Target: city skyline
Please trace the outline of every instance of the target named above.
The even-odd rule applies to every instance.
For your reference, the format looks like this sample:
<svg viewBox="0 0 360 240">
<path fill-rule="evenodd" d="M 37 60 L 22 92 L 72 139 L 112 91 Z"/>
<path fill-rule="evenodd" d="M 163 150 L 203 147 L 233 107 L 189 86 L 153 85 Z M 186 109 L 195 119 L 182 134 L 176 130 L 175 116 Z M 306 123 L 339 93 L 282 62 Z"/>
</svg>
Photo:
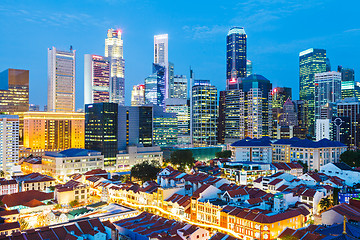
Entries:
<svg viewBox="0 0 360 240">
<path fill-rule="evenodd" d="M 47 83 L 47 62 L 46 49 L 54 46 L 61 50 L 67 50 L 71 44 L 77 51 L 76 82 L 76 109 L 83 108 L 83 57 L 85 53 L 102 55 L 107 28 L 122 28 L 124 43 L 124 57 L 127 61 L 125 77 L 126 87 L 126 105 L 130 105 L 131 90 L 133 85 L 143 83 L 145 78 L 151 73 L 151 65 L 153 57 L 153 36 L 159 34 L 169 34 L 169 60 L 175 64 L 175 74 L 189 75 L 189 65 L 193 68 L 197 78 L 208 79 L 220 90 L 225 89 L 226 53 L 226 34 L 232 26 L 243 26 L 248 36 L 248 57 L 253 63 L 254 73 L 261 74 L 270 80 L 274 87 L 292 87 L 294 99 L 298 99 L 298 52 L 311 48 L 321 48 L 326 49 L 332 65 L 332 70 L 336 70 L 337 65 L 355 69 L 355 79 L 359 80 L 358 74 L 359 68 L 357 57 L 360 53 L 356 44 L 360 37 L 359 27 L 355 17 L 352 13 L 356 7 L 347 10 L 347 16 L 339 22 L 328 17 L 335 12 L 341 12 L 346 6 L 338 5 L 335 1 L 313 4 L 309 1 L 299 5 L 277 1 L 266 4 L 261 1 L 250 1 L 240 4 L 224 3 L 221 7 L 209 5 L 206 11 L 193 16 L 202 3 L 196 3 L 190 11 L 186 6 L 186 2 L 169 4 L 163 2 L 151 4 L 145 0 L 142 4 L 112 1 L 100 4 L 83 1 L 72 4 L 72 9 L 68 9 L 69 2 L 65 1 L 58 5 L 37 1 L 41 6 L 34 10 L 32 6 L 26 6 L 25 2 L 19 1 L 16 9 L 12 2 L 6 1 L 0 5 L 0 14 L 9 24 L 0 31 L 4 37 L 0 41 L 3 47 L 0 53 L 0 69 L 15 68 L 30 70 L 30 102 L 42 105 L 46 104 L 46 93 L 41 93 L 41 88 L 31 87 Z M 184 17 L 175 19 L 168 12 L 163 14 L 164 21 L 155 20 L 151 23 L 145 20 L 155 15 L 151 11 L 170 10 L 175 7 Z M 16 30 L 20 21 L 22 25 L 21 35 L 30 36 L 22 39 Z M 303 22 L 294 20 L 302 15 L 305 10 L 307 17 Z M 120 9 L 121 17 L 111 17 L 115 10 Z M 246 11 L 243 18 L 234 13 Z M 32 62 L 29 56 L 38 60 Z M 98 10 L 97 14 L 93 13 L 94 8 Z M 96 15 L 98 21 L 91 19 Z M 87 2 L 86 8 L 81 7 Z M 127 7 L 128 12 L 122 11 Z M 323 10 L 318 12 L 318 7 Z"/>
</svg>

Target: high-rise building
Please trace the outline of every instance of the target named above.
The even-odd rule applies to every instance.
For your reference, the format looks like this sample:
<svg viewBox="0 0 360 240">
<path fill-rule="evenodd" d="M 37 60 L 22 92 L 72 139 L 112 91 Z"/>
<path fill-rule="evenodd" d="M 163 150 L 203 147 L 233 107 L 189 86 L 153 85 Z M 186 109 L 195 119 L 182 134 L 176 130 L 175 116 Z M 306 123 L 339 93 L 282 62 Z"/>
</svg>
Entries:
<svg viewBox="0 0 360 240">
<path fill-rule="evenodd" d="M 178 130 L 178 140 L 177 140 L 179 145 L 184 145 L 191 144 L 190 133 L 190 110 L 187 99 L 179 98 L 169 98 L 165 100 L 166 106 L 166 112 L 176 114 L 177 118 Z"/>
<path fill-rule="evenodd" d="M 172 113 L 164 112 L 163 108 L 162 108 L 158 106 L 153 106 L 153 141 L 154 145 L 164 147 L 177 145 L 178 141 L 178 119 L 176 113 Z"/>
<path fill-rule="evenodd" d="M 118 137 L 118 103 L 95 103 L 85 105 L 85 148 L 91 150 L 100 151 L 104 157 L 104 167 L 110 170 L 115 169 L 116 161 L 116 156 L 118 152 L 118 145 L 117 141 Z"/>
<path fill-rule="evenodd" d="M 187 85 L 187 79 L 185 75 L 176 75 L 173 77 L 173 81 L 171 86 L 170 84 L 170 93 L 169 98 L 176 98 L 187 99 L 187 90 L 188 92 Z"/>
<path fill-rule="evenodd" d="M 84 148 L 84 124 L 85 118 L 84 113 L 72 113 L 50 112 L 27 112 L 21 113 L 15 113 L 19 116 L 20 128 L 20 144 L 25 148 L 29 148 L 36 152 L 53 151 L 59 151 L 74 148 Z"/>
<path fill-rule="evenodd" d="M 54 46 L 52 49 L 48 49 L 48 111 L 53 112 L 75 112 L 75 52 L 77 52 L 70 47 L 70 51 L 63 51 L 56 49 Z"/>
<path fill-rule="evenodd" d="M 360 101 L 360 83 L 355 81 L 355 74 L 354 69 L 346 68 L 342 68 L 340 65 L 338 68 L 338 72 L 341 72 L 341 91 L 342 99 L 349 98 L 356 98 Z"/>
<path fill-rule="evenodd" d="M 276 87 L 272 90 L 271 95 L 272 93 L 272 108 L 282 108 L 287 99 L 292 99 L 292 89 L 287 87 Z"/>
<path fill-rule="evenodd" d="M 165 83 L 168 84 L 167 91 L 168 89 L 168 93 L 167 98 L 171 98 L 171 97 L 174 93 L 174 82 L 175 78 L 174 71 L 174 64 L 171 62 L 169 62 L 168 65 L 168 72 L 167 76 L 168 78 L 168 82 Z"/>
<path fill-rule="evenodd" d="M 0 112 L 6 112 L 10 113 L 17 112 L 24 112 L 28 111 L 29 107 L 29 70 L 12 69 L 8 69 L 0 73 Z"/>
<path fill-rule="evenodd" d="M 192 144 L 197 147 L 202 147 L 217 144 L 217 91 L 216 87 L 211 85 L 209 80 L 194 80 L 191 92 L 191 130 Z"/>
<path fill-rule="evenodd" d="M 295 106 L 297 115 L 298 125 L 299 126 L 306 128 L 307 126 L 308 110 L 308 106 L 306 102 L 302 100 L 296 100 L 292 102 L 296 105 Z"/>
<path fill-rule="evenodd" d="M 246 77 L 247 77 L 253 74 L 253 66 L 252 61 L 248 60 L 247 59 L 246 66 Z"/>
<path fill-rule="evenodd" d="M 279 125 L 282 126 L 298 126 L 298 123 L 297 116 L 294 103 L 288 98 L 284 104 L 283 103 L 283 108 L 282 113 L 279 120 Z"/>
<path fill-rule="evenodd" d="M 164 67 L 164 81 L 166 91 L 165 92 L 165 98 L 168 98 L 169 94 L 169 75 L 171 75 L 169 70 L 168 51 L 168 34 L 162 34 L 160 35 L 155 35 L 154 38 L 154 64 L 157 64 Z M 173 64 L 172 66 L 172 75 L 173 73 Z"/>
<path fill-rule="evenodd" d="M 341 73 L 333 71 L 333 72 L 316 73 L 314 82 L 315 84 L 315 119 L 320 119 L 321 117 L 321 109 L 326 105 L 341 100 Z"/>
<path fill-rule="evenodd" d="M 242 78 L 246 77 L 247 63 L 247 36 L 243 27 L 234 27 L 229 30 L 227 37 L 227 62 L 226 79 L 233 79 Z"/>
<path fill-rule="evenodd" d="M 131 106 L 140 106 L 145 104 L 145 86 L 144 84 L 140 84 L 138 85 L 134 85 L 133 88 L 131 95 Z"/>
<path fill-rule="evenodd" d="M 328 58 L 326 58 L 326 72 L 330 72 L 331 70 L 331 66 L 330 59 Z"/>
<path fill-rule="evenodd" d="M 269 80 L 260 75 L 253 74 L 241 81 L 237 90 L 230 90 L 226 91 L 225 102 L 225 143 L 230 143 L 247 137 L 254 138 L 260 138 L 264 136 L 271 136 L 272 116 L 271 92 L 272 86 Z"/>
<path fill-rule="evenodd" d="M 40 106 L 35 104 L 29 104 L 29 111 L 36 111 L 36 112 L 40 111 Z"/>
<path fill-rule="evenodd" d="M 304 51 L 300 52 L 299 57 L 299 68 L 300 90 L 300 100 L 306 101 L 308 108 L 308 115 L 306 124 L 309 130 L 309 135 L 314 136 L 315 134 L 315 105 L 314 101 L 315 97 L 315 74 L 318 73 L 326 72 L 327 61 L 326 60 L 326 50 L 322 49 L 317 49 L 311 48 Z"/>
<path fill-rule="evenodd" d="M 18 116 L 14 115 L 0 115 L 0 169 L 5 173 L 12 172 L 14 166 L 18 163 L 19 157 L 19 120 Z"/>
<path fill-rule="evenodd" d="M 84 104 L 87 104 L 103 102 L 109 102 L 110 98 L 110 59 L 97 55 L 85 54 L 84 61 Z"/>
<path fill-rule="evenodd" d="M 347 117 L 349 118 L 350 126 L 350 133 L 349 144 L 348 146 L 353 149 L 357 149 L 360 145 L 360 125 L 359 127 L 360 119 L 360 102 L 355 98 L 347 98 L 345 99 L 337 102 L 337 113 L 338 117 L 342 118 L 343 117 Z"/>
<path fill-rule="evenodd" d="M 125 105 L 125 61 L 123 57 L 123 47 L 122 32 L 119 30 L 109 29 L 107 33 L 107 39 L 105 39 L 105 57 L 109 58 L 110 62 L 110 102 L 114 103 L 118 103 L 120 105 Z"/>
<path fill-rule="evenodd" d="M 350 128 L 351 130 L 350 125 L 353 123 L 350 123 L 350 118 L 348 117 L 343 117 L 334 116 L 331 120 L 331 127 L 330 134 L 331 132 L 330 140 L 334 141 L 338 141 L 348 146 L 350 146 L 351 141 L 350 140 L 351 135 Z"/>
<path fill-rule="evenodd" d="M 143 106 L 119 106 L 118 111 L 118 150 L 125 150 L 129 146 L 134 146 L 149 147 L 153 146 L 153 106 L 149 105 Z"/>
<path fill-rule="evenodd" d="M 165 84 L 165 73 L 166 69 L 162 66 L 157 64 L 153 64 L 153 74 L 146 78 L 145 81 L 145 103 L 148 104 L 152 104 L 164 107 L 165 105 L 165 91 L 166 93 Z"/>
<path fill-rule="evenodd" d="M 225 121 L 226 97 L 226 92 L 228 91 L 220 91 L 219 96 L 219 104 L 218 123 L 218 133 L 217 135 L 218 143 L 223 144 L 225 143 Z"/>
</svg>

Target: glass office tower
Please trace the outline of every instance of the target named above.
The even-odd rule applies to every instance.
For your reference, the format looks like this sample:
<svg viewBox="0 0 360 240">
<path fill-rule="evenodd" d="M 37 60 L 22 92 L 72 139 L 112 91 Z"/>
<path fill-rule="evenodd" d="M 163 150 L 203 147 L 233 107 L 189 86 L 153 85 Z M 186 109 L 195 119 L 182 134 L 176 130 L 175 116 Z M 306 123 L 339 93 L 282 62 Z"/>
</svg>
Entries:
<svg viewBox="0 0 360 240">
<path fill-rule="evenodd" d="M 292 89 L 287 87 L 277 87 L 273 89 L 271 95 L 272 93 L 272 108 L 282 108 L 287 99 L 292 99 Z"/>
<path fill-rule="evenodd" d="M 315 131 L 314 127 L 315 119 L 314 101 L 315 93 L 315 86 L 314 82 L 316 73 L 321 73 L 326 71 L 327 62 L 326 59 L 326 50 L 322 49 L 316 49 L 313 48 L 300 52 L 299 57 L 299 70 L 300 92 L 300 99 L 307 102 L 308 109 L 307 126 L 309 130 L 309 134 L 314 137 Z"/>
<path fill-rule="evenodd" d="M 166 92 L 165 85 L 165 67 L 162 66 L 158 64 L 153 64 L 153 74 L 146 78 L 145 81 L 145 103 L 148 104 L 152 104 L 160 106 L 165 107 L 165 90 Z"/>
<path fill-rule="evenodd" d="M 246 55 L 247 41 L 247 36 L 243 27 L 234 27 L 229 30 L 227 37 L 227 66 L 226 79 L 242 78 L 246 77 L 247 63 Z"/>
<path fill-rule="evenodd" d="M 108 170 L 115 169 L 116 160 L 116 156 L 118 152 L 118 143 L 117 145 L 118 129 L 117 123 L 118 115 L 118 103 L 95 103 L 93 104 L 87 104 L 85 107 L 85 148 L 87 149 L 99 151 L 104 155 L 104 165 Z"/>
<path fill-rule="evenodd" d="M 10 113 L 17 112 L 27 112 L 29 108 L 29 70 L 12 69 L 8 69 L 0 73 L 0 112 L 6 112 Z"/>
</svg>

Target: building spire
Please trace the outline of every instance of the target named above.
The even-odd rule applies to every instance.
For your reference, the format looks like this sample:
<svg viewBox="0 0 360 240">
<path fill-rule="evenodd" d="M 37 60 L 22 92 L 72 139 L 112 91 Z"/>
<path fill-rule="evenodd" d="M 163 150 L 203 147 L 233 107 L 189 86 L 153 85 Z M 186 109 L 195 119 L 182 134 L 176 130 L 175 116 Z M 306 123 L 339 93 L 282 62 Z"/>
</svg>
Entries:
<svg viewBox="0 0 360 240">
<path fill-rule="evenodd" d="M 343 228 L 343 234 L 346 235 L 347 234 L 346 231 L 346 222 L 347 220 L 345 215 L 344 214 Z"/>
</svg>

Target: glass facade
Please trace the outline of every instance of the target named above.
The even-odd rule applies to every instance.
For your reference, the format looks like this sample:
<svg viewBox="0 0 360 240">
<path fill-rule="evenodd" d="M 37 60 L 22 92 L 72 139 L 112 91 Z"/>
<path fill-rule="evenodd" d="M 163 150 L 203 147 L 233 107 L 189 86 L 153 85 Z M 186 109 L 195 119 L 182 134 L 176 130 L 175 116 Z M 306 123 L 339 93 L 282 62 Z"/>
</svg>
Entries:
<svg viewBox="0 0 360 240">
<path fill-rule="evenodd" d="M 61 51 L 53 47 L 52 49 L 48 49 L 48 111 L 55 112 L 75 112 L 75 64 L 76 51 L 71 49 L 70 47 L 70 51 Z"/>
<path fill-rule="evenodd" d="M 247 45 L 247 36 L 243 27 L 234 27 L 229 30 L 227 37 L 227 67 L 226 78 L 229 79 L 238 78 L 242 78 L 246 77 L 247 63 L 247 49 L 246 51 Z"/>
<path fill-rule="evenodd" d="M 315 86 L 314 82 L 316 73 L 321 73 L 326 71 L 326 65 L 327 67 L 326 58 L 326 50 L 322 49 L 314 49 L 313 48 L 300 52 L 299 57 L 299 69 L 300 91 L 300 100 L 306 101 L 308 106 L 307 126 L 309 130 L 309 134 L 314 137 L 315 132 L 315 128 L 314 124 L 315 118 L 315 106 L 314 102 L 315 96 Z"/>
<path fill-rule="evenodd" d="M 145 103 L 148 104 L 152 104 L 164 107 L 165 105 L 165 67 L 162 66 L 157 64 L 153 64 L 153 74 L 146 78 L 145 81 Z"/>
<path fill-rule="evenodd" d="M 287 99 L 292 99 L 292 89 L 287 87 L 277 87 L 273 89 L 271 95 L 272 93 L 272 108 L 282 108 Z"/>
<path fill-rule="evenodd" d="M 123 57 L 123 45 L 122 34 L 120 30 L 109 29 L 107 33 L 107 39 L 105 39 L 105 57 L 110 58 L 110 102 L 114 103 L 118 103 L 120 105 L 125 105 L 125 61 Z"/>
<path fill-rule="evenodd" d="M 209 81 L 199 81 L 192 87 L 191 112 L 191 120 L 192 142 L 194 146 L 198 147 L 202 147 L 212 145 L 216 145 L 217 143 L 217 91 L 216 87 L 210 85 Z M 204 84 L 202 86 L 201 82 Z"/>
<path fill-rule="evenodd" d="M 187 79 L 185 75 L 175 75 L 173 78 L 173 83 L 170 87 L 170 93 L 169 97 L 172 98 L 188 99 L 187 98 L 187 90 L 188 92 L 187 85 Z"/>
<path fill-rule="evenodd" d="M 169 95 L 169 90 L 171 83 L 172 78 L 174 74 L 174 66 L 173 64 L 169 64 L 168 57 L 168 34 L 162 34 L 160 35 L 155 35 L 154 38 L 154 61 L 153 63 L 164 67 L 164 77 L 165 95 L 166 99 Z"/>
<path fill-rule="evenodd" d="M 141 84 L 133 86 L 133 88 L 131 96 L 131 106 L 140 106 L 145 104 L 145 86 L 144 84 Z"/>
<path fill-rule="evenodd" d="M 153 134 L 153 107 L 146 106 L 142 106 L 140 107 L 139 108 L 139 143 L 145 147 L 148 147 L 153 145 L 153 138 L 152 140 Z"/>
<path fill-rule="evenodd" d="M 115 167 L 116 163 L 116 156 L 118 152 L 118 146 L 117 141 L 118 129 L 117 125 L 118 113 L 118 104 L 114 103 L 96 103 L 92 104 L 87 104 L 85 107 L 85 148 L 87 149 L 99 151 L 104 155 L 104 166 L 109 168 Z"/>
<path fill-rule="evenodd" d="M 28 111 L 29 107 L 29 70 L 12 69 L 8 69 L 0 73 L 0 112 L 5 112 L 9 113 L 18 112 L 24 112 Z"/>
<path fill-rule="evenodd" d="M 190 139 L 190 111 L 189 107 L 188 102 L 186 99 L 182 99 L 168 98 L 170 99 L 166 99 L 166 112 L 168 113 L 172 113 L 176 114 L 177 118 L 178 130 L 178 137 L 179 141 L 177 142 L 182 142 L 182 144 L 190 144 L 190 142 L 185 143 L 187 142 L 185 141 Z M 189 136 L 187 137 L 184 136 Z M 183 140 L 180 139 L 185 139 Z"/>
</svg>

